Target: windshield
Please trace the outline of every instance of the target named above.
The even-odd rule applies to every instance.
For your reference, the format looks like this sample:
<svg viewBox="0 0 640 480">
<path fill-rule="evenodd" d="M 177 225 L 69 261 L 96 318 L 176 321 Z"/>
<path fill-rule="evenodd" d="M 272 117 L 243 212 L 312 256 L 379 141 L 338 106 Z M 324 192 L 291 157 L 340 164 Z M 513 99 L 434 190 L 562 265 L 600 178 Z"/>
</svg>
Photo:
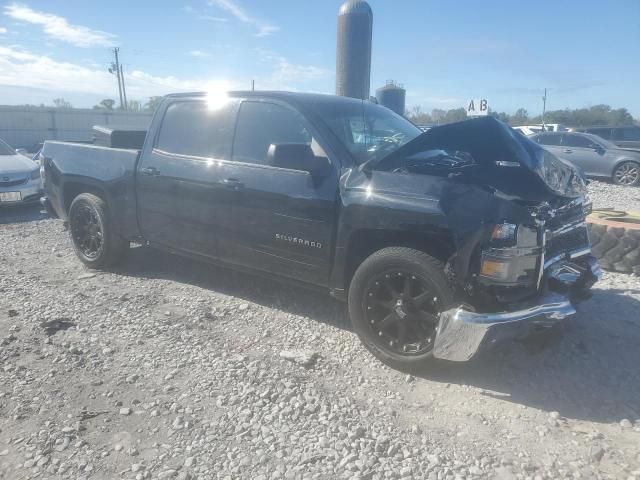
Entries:
<svg viewBox="0 0 640 480">
<path fill-rule="evenodd" d="M 386 108 L 369 102 L 346 102 L 338 106 L 332 103 L 331 108 L 320 108 L 319 115 L 329 128 L 347 148 L 357 163 L 363 163 L 370 160 L 378 160 L 417 137 L 424 132 L 407 120 Z"/>
<path fill-rule="evenodd" d="M 16 153 L 14 149 L 4 142 L 4 141 L 0 140 L 0 155 L 4 156 L 11 155 L 15 155 Z"/>
</svg>

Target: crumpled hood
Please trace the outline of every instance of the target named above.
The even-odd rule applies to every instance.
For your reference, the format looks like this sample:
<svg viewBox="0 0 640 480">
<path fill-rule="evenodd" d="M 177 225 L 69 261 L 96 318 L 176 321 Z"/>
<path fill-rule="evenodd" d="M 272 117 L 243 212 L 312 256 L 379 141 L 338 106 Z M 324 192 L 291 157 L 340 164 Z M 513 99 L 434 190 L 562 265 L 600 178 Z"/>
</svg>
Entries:
<svg viewBox="0 0 640 480">
<path fill-rule="evenodd" d="M 365 165 L 363 169 L 390 171 L 406 166 L 414 155 L 431 150 L 441 150 L 456 155 L 463 151 L 465 156 L 471 156 L 477 167 L 470 178 L 473 182 L 499 191 L 509 198 L 531 201 L 548 201 L 558 194 L 553 192 L 537 172 L 541 167 L 541 160 L 546 152 L 541 146 L 518 133 L 502 122 L 492 117 L 483 117 L 433 128 L 417 137 L 372 165 Z M 578 168 L 568 162 L 562 162 L 579 176 Z"/>
<path fill-rule="evenodd" d="M 511 129 L 507 125 L 493 117 L 489 116 L 455 123 L 432 128 L 380 160 L 373 168 L 383 169 L 394 162 L 425 150 L 435 149 L 464 151 L 470 153 L 480 163 L 484 161 L 493 162 L 500 160 L 505 161 L 517 162 L 533 170 L 536 165 L 535 150 L 542 149 L 539 145 Z"/>
<path fill-rule="evenodd" d="M 13 155 L 0 155 L 0 176 L 4 174 L 24 173 L 28 173 L 38 168 L 38 165 L 30 159 L 20 154 Z"/>
</svg>

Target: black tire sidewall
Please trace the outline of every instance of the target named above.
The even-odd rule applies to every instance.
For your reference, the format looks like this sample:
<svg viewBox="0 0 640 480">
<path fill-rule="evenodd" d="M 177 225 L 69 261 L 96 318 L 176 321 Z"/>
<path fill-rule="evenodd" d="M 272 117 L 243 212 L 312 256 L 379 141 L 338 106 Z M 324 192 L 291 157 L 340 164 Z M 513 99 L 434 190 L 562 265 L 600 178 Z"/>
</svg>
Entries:
<svg viewBox="0 0 640 480">
<path fill-rule="evenodd" d="M 92 194 L 85 193 L 77 196 L 73 201 L 69 210 L 69 232 L 74 249 L 79 259 L 86 265 L 91 268 L 101 268 L 109 265 L 112 261 L 114 247 L 112 238 L 113 234 L 109 220 L 106 204 L 102 199 Z M 99 255 L 94 258 L 89 258 L 80 249 L 74 237 L 72 224 L 74 217 L 74 211 L 83 206 L 87 206 L 95 212 L 100 224 L 102 232 L 103 246 Z"/>
<path fill-rule="evenodd" d="M 433 354 L 432 350 L 420 355 L 402 355 L 387 351 L 378 345 L 369 325 L 363 307 L 363 301 L 367 284 L 372 277 L 388 270 L 396 268 L 413 273 L 426 281 L 439 297 L 444 310 L 453 306 L 453 291 L 450 287 L 445 275 L 443 265 L 432 257 L 420 251 L 409 248 L 393 247 L 378 251 L 366 259 L 355 272 L 349 290 L 348 300 L 350 317 L 354 330 L 366 348 L 376 357 L 384 363 L 396 369 L 407 371 L 413 371 L 433 361 Z"/>
</svg>

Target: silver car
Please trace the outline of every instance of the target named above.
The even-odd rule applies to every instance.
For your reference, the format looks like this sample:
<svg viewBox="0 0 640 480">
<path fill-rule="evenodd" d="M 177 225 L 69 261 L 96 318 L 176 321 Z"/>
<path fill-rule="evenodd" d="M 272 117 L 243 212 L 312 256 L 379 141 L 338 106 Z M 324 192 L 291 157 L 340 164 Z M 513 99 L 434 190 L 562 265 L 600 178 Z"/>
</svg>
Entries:
<svg viewBox="0 0 640 480">
<path fill-rule="evenodd" d="M 582 169 L 587 177 L 606 177 L 611 179 L 614 183 L 622 185 L 640 185 L 640 152 L 622 149 L 614 144 L 595 135 L 584 133 L 562 132 L 546 132 L 530 136 L 530 139 L 542 145 L 549 151 L 557 156 L 570 161 Z"/>
<path fill-rule="evenodd" d="M 40 168 L 38 164 L 24 155 L 18 153 L 1 139 L 0 141 L 0 207 L 8 205 L 18 205 L 39 202 L 43 190 L 40 172 Z"/>
</svg>

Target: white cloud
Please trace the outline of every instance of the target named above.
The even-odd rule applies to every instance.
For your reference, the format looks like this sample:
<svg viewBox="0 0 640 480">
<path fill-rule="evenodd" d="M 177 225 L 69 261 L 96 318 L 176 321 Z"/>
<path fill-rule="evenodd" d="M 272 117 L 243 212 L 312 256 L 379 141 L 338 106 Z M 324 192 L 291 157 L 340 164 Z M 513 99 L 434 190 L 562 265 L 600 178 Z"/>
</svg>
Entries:
<svg viewBox="0 0 640 480">
<path fill-rule="evenodd" d="M 209 0 L 209 5 L 216 6 L 226 11 L 241 22 L 255 27 L 257 31 L 254 35 L 257 37 L 263 37 L 268 36 L 280 30 L 279 26 L 272 25 L 258 18 L 249 15 L 245 10 L 232 0 Z"/>
<path fill-rule="evenodd" d="M 229 21 L 229 18 L 215 16 L 204 14 L 199 11 L 191 6 L 186 6 L 182 9 L 187 13 L 193 15 L 198 19 L 208 21 L 219 23 L 225 23 Z"/>
<path fill-rule="evenodd" d="M 29 51 L 18 45 L 4 46 L 0 44 L 0 103 L 38 103 L 49 98 L 63 97 L 76 106 L 91 106 L 104 98 L 117 98 L 117 84 L 116 77 L 107 71 L 105 66 L 86 59 L 80 63 L 60 61 L 46 55 L 42 55 Z M 325 79 L 331 75 L 330 71 L 311 65 L 297 65 L 276 54 L 261 52 L 261 59 L 269 62 L 264 74 L 247 77 L 239 76 L 233 78 L 160 76 L 137 69 L 125 70 L 125 78 L 128 98 L 146 100 L 149 96 L 163 95 L 174 92 L 246 89 L 251 85 L 251 78 L 255 78 L 257 88 L 262 89 L 290 90 L 305 89 L 305 82 Z"/>
<path fill-rule="evenodd" d="M 49 13 L 34 10 L 25 5 L 17 3 L 12 3 L 4 6 L 4 14 L 14 19 L 41 26 L 46 35 L 54 39 L 68 43 L 75 46 L 83 48 L 113 46 L 117 37 L 110 33 L 97 30 L 93 30 L 84 26 L 70 24 L 65 18 Z"/>
<path fill-rule="evenodd" d="M 192 50 L 188 52 L 188 55 L 193 57 L 200 58 L 210 57 L 211 55 L 212 54 L 199 50 Z"/>
<path fill-rule="evenodd" d="M 8 33 L 8 32 L 7 28 L 3 27 L 0 27 L 0 35 L 2 35 Z"/>
<path fill-rule="evenodd" d="M 39 89 L 50 92 L 51 98 L 62 95 L 93 95 L 104 98 L 114 98 L 118 95 L 116 77 L 103 69 L 98 69 L 67 62 L 57 61 L 47 56 L 34 54 L 15 46 L 10 47 L 0 46 L 0 86 Z M 172 76 L 160 77 L 138 70 L 134 70 L 125 74 L 128 98 L 146 99 L 151 96 L 183 91 L 202 91 L 217 88 L 231 89 L 232 85 L 222 79 L 185 79 Z M 31 103 L 27 101 L 19 100 L 23 103 Z M 48 72 L 44 76 L 41 72 Z"/>
<path fill-rule="evenodd" d="M 331 71 L 323 68 L 311 65 L 299 65 L 290 63 L 285 57 L 276 57 L 277 66 L 272 75 L 272 81 L 276 83 L 284 83 L 293 81 L 302 82 L 325 78 L 331 75 Z"/>
</svg>

